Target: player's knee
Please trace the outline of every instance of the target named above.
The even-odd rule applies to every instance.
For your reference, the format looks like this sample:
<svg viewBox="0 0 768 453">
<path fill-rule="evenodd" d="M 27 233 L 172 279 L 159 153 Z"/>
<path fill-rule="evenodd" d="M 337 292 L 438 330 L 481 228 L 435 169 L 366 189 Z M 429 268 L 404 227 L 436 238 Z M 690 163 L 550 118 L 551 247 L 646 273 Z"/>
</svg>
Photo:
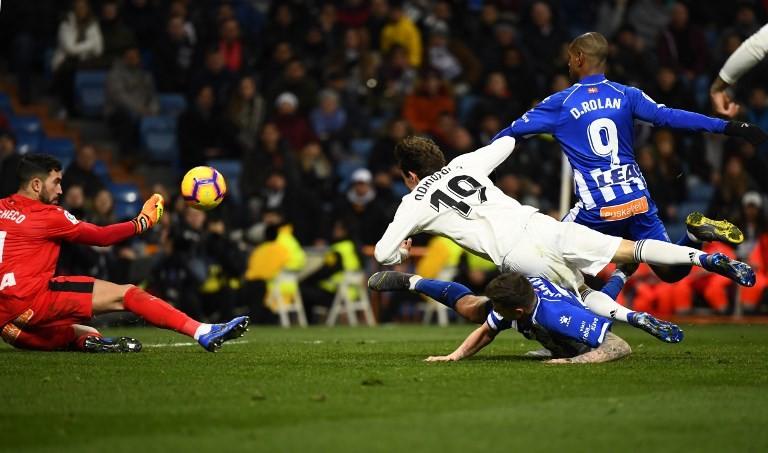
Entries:
<svg viewBox="0 0 768 453">
<path fill-rule="evenodd" d="M 636 242 L 624 239 L 620 243 L 619 247 L 616 252 L 613 258 L 612 262 L 618 264 L 622 264 L 633 263 L 637 262 L 634 256 L 635 247 L 635 243 Z"/>
</svg>

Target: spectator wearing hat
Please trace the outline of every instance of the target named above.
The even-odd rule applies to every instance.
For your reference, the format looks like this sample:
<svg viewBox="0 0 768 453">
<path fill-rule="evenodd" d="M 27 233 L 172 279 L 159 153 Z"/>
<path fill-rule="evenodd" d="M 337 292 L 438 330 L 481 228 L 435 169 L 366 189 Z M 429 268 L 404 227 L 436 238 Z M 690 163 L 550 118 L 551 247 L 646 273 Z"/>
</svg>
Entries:
<svg viewBox="0 0 768 453">
<path fill-rule="evenodd" d="M 345 141 L 348 135 L 347 131 L 348 117 L 346 110 L 340 105 L 339 96 L 334 90 L 328 89 L 320 91 L 318 105 L 310 114 L 310 120 L 312 128 L 315 134 L 321 142 L 340 141 Z"/>
<path fill-rule="evenodd" d="M 357 245 L 372 245 L 376 243 L 385 230 L 394 213 L 394 207 L 386 204 L 383 199 L 379 199 L 378 195 L 373 185 L 373 177 L 370 171 L 363 167 L 354 171 L 351 176 L 349 188 L 336 203 L 331 218 L 335 220 L 342 220 L 348 226 L 349 236 Z"/>
<path fill-rule="evenodd" d="M 306 117 L 301 113 L 299 100 L 296 95 L 290 92 L 284 92 L 277 97 L 275 104 L 276 109 L 273 121 L 291 149 L 295 151 L 302 149 L 309 142 L 316 138 Z"/>
</svg>

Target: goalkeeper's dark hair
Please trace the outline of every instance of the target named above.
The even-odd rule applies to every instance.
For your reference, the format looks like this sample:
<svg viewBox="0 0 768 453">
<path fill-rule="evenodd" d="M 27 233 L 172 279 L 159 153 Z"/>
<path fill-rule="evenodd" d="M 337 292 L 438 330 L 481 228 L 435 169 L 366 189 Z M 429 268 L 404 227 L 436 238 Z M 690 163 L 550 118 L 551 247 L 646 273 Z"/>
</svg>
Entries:
<svg viewBox="0 0 768 453">
<path fill-rule="evenodd" d="M 438 171 L 446 165 L 444 154 L 436 144 L 431 140 L 427 138 L 416 136 L 410 136 L 401 140 L 395 147 L 395 156 L 399 167 L 406 176 L 410 171 L 417 175 L 420 179 L 430 175 Z"/>
<path fill-rule="evenodd" d="M 25 186 L 33 179 L 38 178 L 45 181 L 51 171 L 62 171 L 62 166 L 59 160 L 52 156 L 47 154 L 34 154 L 25 154 L 20 160 L 17 169 L 17 174 L 21 188 Z"/>
<path fill-rule="evenodd" d="M 485 290 L 485 296 L 489 298 L 495 307 L 501 307 L 509 309 L 528 309 L 534 303 L 535 299 L 533 287 L 527 278 L 521 274 L 517 273 L 504 273 L 493 279 L 487 286 Z"/>
<path fill-rule="evenodd" d="M 569 50 L 573 52 L 579 52 L 589 59 L 591 59 L 594 64 L 604 64 L 607 59 L 609 47 L 607 40 L 603 35 L 597 32 L 587 32 L 575 38 L 569 45 Z"/>
</svg>

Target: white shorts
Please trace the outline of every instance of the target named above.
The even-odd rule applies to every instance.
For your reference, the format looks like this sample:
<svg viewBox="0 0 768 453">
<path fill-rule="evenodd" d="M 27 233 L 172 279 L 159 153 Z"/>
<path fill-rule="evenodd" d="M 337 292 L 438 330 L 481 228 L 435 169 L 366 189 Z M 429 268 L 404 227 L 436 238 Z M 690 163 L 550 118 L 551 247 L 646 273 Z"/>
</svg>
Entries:
<svg viewBox="0 0 768 453">
<path fill-rule="evenodd" d="M 502 272 L 518 272 L 528 276 L 539 276 L 547 279 L 556 284 L 578 291 L 583 283 L 582 273 L 596 275 L 613 259 L 623 238 L 607 235 L 572 222 L 560 222 L 544 214 L 537 213 L 532 215 L 523 230 L 522 236 L 516 245 L 504 258 L 501 268 Z"/>
</svg>

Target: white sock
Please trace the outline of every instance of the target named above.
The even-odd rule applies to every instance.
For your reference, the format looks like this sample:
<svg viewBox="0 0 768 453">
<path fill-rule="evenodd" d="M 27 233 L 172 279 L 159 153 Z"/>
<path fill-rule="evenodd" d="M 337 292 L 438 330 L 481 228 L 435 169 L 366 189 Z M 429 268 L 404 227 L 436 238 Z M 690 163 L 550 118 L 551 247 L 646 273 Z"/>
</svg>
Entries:
<svg viewBox="0 0 768 453">
<path fill-rule="evenodd" d="M 212 327 L 211 324 L 203 323 L 201 323 L 199 327 L 196 330 L 193 336 L 195 340 L 198 340 L 200 336 L 204 335 L 210 332 Z"/>
<path fill-rule="evenodd" d="M 621 321 L 628 322 L 628 315 L 634 312 L 616 302 L 603 292 L 590 290 L 582 294 L 583 299 L 590 311 L 604 317 Z"/>
<path fill-rule="evenodd" d="M 635 241 L 634 256 L 636 262 L 643 262 L 655 265 L 693 265 L 701 267 L 700 257 L 705 254 L 700 250 L 690 247 L 682 246 L 662 241 L 650 239 Z"/>
<path fill-rule="evenodd" d="M 413 291 L 414 289 L 415 291 L 416 284 L 424 277 L 422 277 L 418 275 L 412 275 L 409 279 L 410 284 L 409 289 Z"/>
<path fill-rule="evenodd" d="M 619 270 L 618 268 L 613 271 L 612 276 L 616 276 L 622 279 L 623 282 L 626 283 L 629 277 L 620 269 Z"/>
</svg>

